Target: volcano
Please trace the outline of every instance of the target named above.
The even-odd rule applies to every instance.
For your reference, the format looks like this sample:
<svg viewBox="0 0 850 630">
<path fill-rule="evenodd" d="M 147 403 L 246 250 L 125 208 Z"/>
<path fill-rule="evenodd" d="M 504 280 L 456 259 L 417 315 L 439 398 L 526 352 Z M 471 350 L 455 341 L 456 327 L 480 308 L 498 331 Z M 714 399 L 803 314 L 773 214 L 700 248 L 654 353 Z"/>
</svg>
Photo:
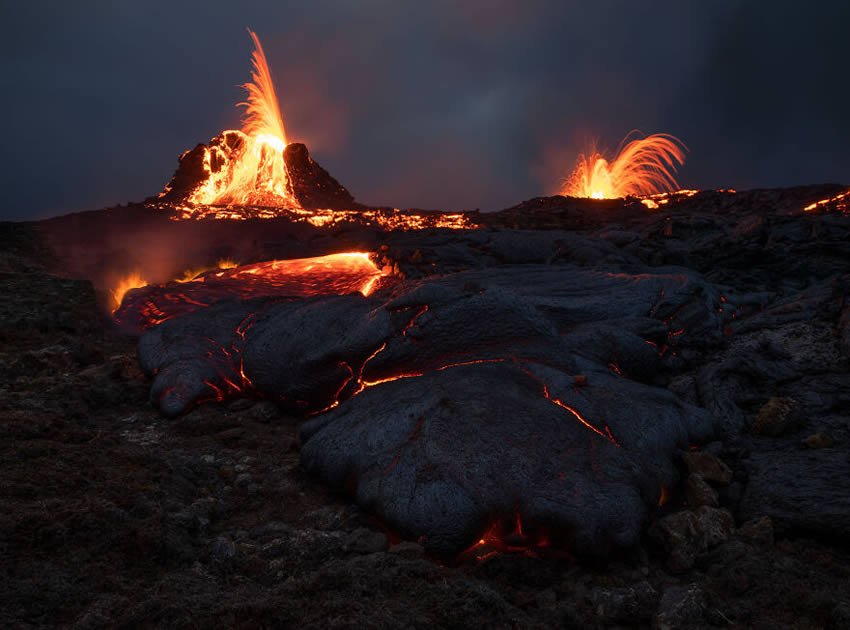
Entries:
<svg viewBox="0 0 850 630">
<path fill-rule="evenodd" d="M 282 161 L 288 174 L 287 183 L 287 194 L 282 200 L 278 195 L 254 193 L 239 198 L 241 205 L 278 206 L 287 199 L 294 208 L 348 210 L 359 207 L 350 193 L 324 169 L 310 157 L 306 145 L 292 142 L 282 150 Z M 224 132 L 211 140 L 209 144 L 200 144 L 180 156 L 178 168 L 162 194 L 148 201 L 178 206 L 193 198 L 197 191 L 210 185 L 210 180 L 222 169 L 226 168 L 225 163 L 228 159 L 235 160 L 249 148 L 249 137 L 242 132 L 233 130 Z M 200 218 L 197 213 L 191 213 L 191 218 Z"/>
</svg>

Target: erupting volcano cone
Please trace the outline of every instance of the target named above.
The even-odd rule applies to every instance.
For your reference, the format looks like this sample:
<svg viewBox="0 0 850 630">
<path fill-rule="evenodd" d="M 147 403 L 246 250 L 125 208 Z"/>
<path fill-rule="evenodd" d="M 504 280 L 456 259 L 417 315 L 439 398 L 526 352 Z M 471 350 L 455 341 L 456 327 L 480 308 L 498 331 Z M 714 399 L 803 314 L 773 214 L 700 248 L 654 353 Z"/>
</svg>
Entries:
<svg viewBox="0 0 850 630">
<path fill-rule="evenodd" d="M 291 144 L 287 142 L 276 93 L 263 49 L 255 33 L 249 31 L 254 43 L 252 81 L 243 86 L 248 93 L 247 101 L 237 104 L 246 108 L 242 130 L 226 130 L 206 144 L 200 144 L 180 156 L 178 168 L 170 182 L 157 198 L 158 202 L 237 206 L 242 205 L 312 209 L 316 208 L 349 209 L 355 204 L 350 193 L 313 160 L 303 144 Z"/>
</svg>

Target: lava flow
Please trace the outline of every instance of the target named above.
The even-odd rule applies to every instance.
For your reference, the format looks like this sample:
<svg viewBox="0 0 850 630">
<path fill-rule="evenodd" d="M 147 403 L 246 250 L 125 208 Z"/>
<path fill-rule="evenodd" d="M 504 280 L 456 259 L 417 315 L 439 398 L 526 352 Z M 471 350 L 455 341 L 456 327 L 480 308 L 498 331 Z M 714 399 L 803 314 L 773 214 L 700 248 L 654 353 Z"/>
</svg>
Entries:
<svg viewBox="0 0 850 630">
<path fill-rule="evenodd" d="M 354 210 L 323 208 L 282 208 L 259 206 L 240 206 L 236 208 L 231 206 L 197 205 L 182 204 L 175 206 L 160 204 L 149 204 L 149 207 L 174 212 L 170 218 L 175 221 L 188 220 L 206 220 L 210 219 L 223 220 L 244 221 L 252 219 L 285 219 L 295 223 L 306 223 L 316 227 L 322 228 L 348 224 L 375 227 L 385 230 L 397 230 L 406 231 L 433 228 L 458 229 L 473 229 L 479 226 L 472 219 L 473 214 L 462 212 L 421 211 L 383 208 L 370 208 Z"/>
<path fill-rule="evenodd" d="M 561 195 L 586 198 L 606 199 L 631 196 L 645 196 L 674 191 L 678 186 L 675 179 L 676 168 L 684 162 L 686 148 L 680 140 L 668 134 L 655 134 L 642 138 L 628 140 L 636 131 L 628 133 L 621 144 L 614 159 L 610 162 L 593 146 L 584 154 L 580 155 L 577 165 L 565 182 L 561 191 Z"/>
<path fill-rule="evenodd" d="M 247 299 L 259 297 L 302 297 L 359 292 L 367 296 L 373 291 L 379 278 L 385 274 L 371 260 L 366 252 L 348 252 L 312 258 L 270 261 L 227 268 L 221 262 L 219 268 L 203 272 L 188 280 L 182 276 L 163 285 L 150 285 L 130 290 L 128 286 L 113 314 L 114 319 L 121 325 L 140 331 L 178 315 L 194 311 L 223 299 Z M 112 293 L 118 298 L 117 291 Z"/>
<path fill-rule="evenodd" d="M 817 201 L 810 204 L 804 208 L 804 211 L 809 212 L 821 208 L 828 208 L 832 207 L 836 210 L 843 213 L 848 213 L 848 200 L 850 200 L 850 190 L 835 195 L 835 196 Z"/>
</svg>

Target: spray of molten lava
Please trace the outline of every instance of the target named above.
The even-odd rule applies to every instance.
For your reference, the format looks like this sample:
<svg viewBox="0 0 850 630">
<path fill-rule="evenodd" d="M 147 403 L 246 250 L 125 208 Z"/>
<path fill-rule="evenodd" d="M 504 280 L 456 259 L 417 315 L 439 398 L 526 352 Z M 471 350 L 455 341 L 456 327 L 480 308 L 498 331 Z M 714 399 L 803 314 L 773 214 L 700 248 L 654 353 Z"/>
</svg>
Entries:
<svg viewBox="0 0 850 630">
<path fill-rule="evenodd" d="M 561 194 L 567 196 L 603 199 L 631 196 L 644 196 L 672 191 L 678 188 L 675 178 L 676 169 L 684 162 L 686 148 L 680 140 L 667 134 L 654 134 L 643 138 L 629 139 L 637 132 L 633 131 L 628 134 L 621 144 L 614 159 L 610 162 L 593 146 L 584 154 L 580 155 L 577 165 L 562 187 Z"/>
<path fill-rule="evenodd" d="M 237 105 L 246 108 L 241 131 L 229 130 L 212 140 L 204 155 L 203 167 L 208 176 L 203 184 L 193 191 L 188 201 L 195 204 L 214 205 L 245 204 L 298 207 L 291 191 L 283 151 L 287 143 L 277 98 L 264 51 L 255 33 L 249 30 L 255 47 L 252 58 L 252 81 L 243 86 L 248 94 L 247 100 Z"/>
</svg>

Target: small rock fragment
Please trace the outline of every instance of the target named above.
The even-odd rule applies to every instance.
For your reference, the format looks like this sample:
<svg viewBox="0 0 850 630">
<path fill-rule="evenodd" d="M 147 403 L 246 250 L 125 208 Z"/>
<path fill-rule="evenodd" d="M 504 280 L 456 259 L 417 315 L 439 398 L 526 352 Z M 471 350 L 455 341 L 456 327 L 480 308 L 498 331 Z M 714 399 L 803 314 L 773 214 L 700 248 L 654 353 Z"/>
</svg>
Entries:
<svg viewBox="0 0 850 630">
<path fill-rule="evenodd" d="M 556 608 L 558 603 L 557 596 L 553 589 L 549 588 L 538 593 L 535 602 L 538 608 L 545 610 L 552 610 Z"/>
<path fill-rule="evenodd" d="M 779 436 L 794 429 L 800 418 L 800 405 L 798 401 L 792 398 L 784 397 L 772 397 L 760 409 L 750 429 L 752 434 L 764 436 Z"/>
<path fill-rule="evenodd" d="M 820 433 L 809 435 L 809 436 L 803 440 L 804 445 L 810 449 L 831 448 L 834 444 L 834 439 L 828 435 Z"/>
<path fill-rule="evenodd" d="M 266 400 L 258 402 L 251 408 L 250 415 L 255 420 L 262 423 L 268 423 L 281 415 L 280 409 L 278 407 L 274 402 Z"/>
<path fill-rule="evenodd" d="M 388 552 L 409 558 L 421 558 L 424 554 L 424 548 L 419 543 L 412 541 L 403 541 L 391 546 L 388 550 Z"/>
<path fill-rule="evenodd" d="M 729 484 L 732 479 L 732 471 L 723 461 L 711 453 L 696 451 L 682 453 L 682 458 L 691 474 L 699 475 L 703 480 L 718 483 L 724 485 Z"/>
<path fill-rule="evenodd" d="M 768 546 L 772 546 L 774 542 L 774 532 L 772 520 L 769 516 L 762 516 L 762 517 L 750 520 L 742 525 L 737 531 L 738 536 L 754 544 Z"/>
<path fill-rule="evenodd" d="M 680 573 L 692 568 L 699 554 L 728 540 L 734 528 L 734 518 L 728 510 L 702 505 L 695 510 L 687 510 L 669 515 L 656 521 L 649 529 L 649 536 L 668 551 L 667 567 L 671 572 Z"/>
<path fill-rule="evenodd" d="M 850 627 L 850 601 L 844 601 L 836 603 L 831 612 L 831 620 L 833 623 L 835 628 Z"/>
<path fill-rule="evenodd" d="M 669 630 L 692 627 L 701 627 L 705 625 L 703 620 L 707 604 L 706 596 L 697 585 L 693 584 L 683 587 L 670 587 L 665 590 L 662 596 L 653 626 L 657 630 Z"/>
<path fill-rule="evenodd" d="M 682 511 L 665 517 L 658 520 L 650 527 L 649 532 L 650 537 L 665 548 L 669 554 L 667 562 L 668 569 L 675 573 L 680 573 L 688 570 L 693 566 L 699 550 L 698 540 L 699 534 L 698 521 L 694 513 L 690 511 Z"/>
<path fill-rule="evenodd" d="M 589 598 L 595 609 L 597 616 L 607 621 L 635 623 L 649 621 L 655 609 L 657 600 L 657 591 L 645 580 L 628 587 L 612 588 L 596 588 L 591 591 Z"/>
<path fill-rule="evenodd" d="M 236 551 L 236 547 L 233 541 L 226 537 L 222 536 L 214 541 L 211 546 L 210 553 L 213 560 L 217 562 L 226 562 L 235 556 Z"/>
<path fill-rule="evenodd" d="M 345 548 L 349 551 L 360 553 L 374 553 L 384 551 L 388 548 L 388 541 L 387 537 L 384 533 L 361 527 L 351 532 L 346 539 L 345 544 Z"/>
<path fill-rule="evenodd" d="M 719 507 L 719 502 L 717 492 L 700 476 L 696 474 L 692 474 L 687 477 L 685 487 L 685 491 L 688 504 L 692 507 L 706 506 Z"/>
<path fill-rule="evenodd" d="M 695 510 L 699 526 L 698 528 L 701 535 L 701 546 L 707 550 L 729 539 L 734 529 L 734 518 L 728 510 L 715 508 L 708 506 L 701 506 Z"/>
</svg>

